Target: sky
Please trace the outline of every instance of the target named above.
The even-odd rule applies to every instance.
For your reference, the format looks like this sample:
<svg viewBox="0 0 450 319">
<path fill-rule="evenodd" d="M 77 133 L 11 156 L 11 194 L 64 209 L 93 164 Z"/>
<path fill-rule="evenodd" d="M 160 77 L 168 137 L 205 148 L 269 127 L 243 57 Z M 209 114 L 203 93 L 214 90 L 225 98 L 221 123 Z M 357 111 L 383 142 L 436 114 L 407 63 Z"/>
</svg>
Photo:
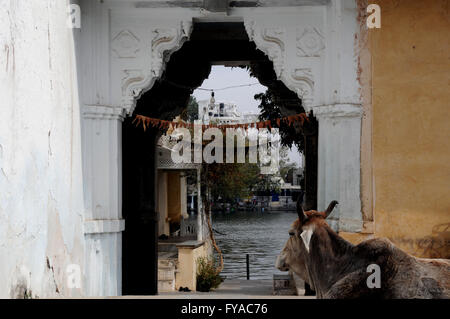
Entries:
<svg viewBox="0 0 450 319">
<path fill-rule="evenodd" d="M 216 101 L 234 102 L 237 106 L 237 110 L 242 113 L 252 112 L 253 113 L 259 113 L 258 102 L 254 99 L 254 95 L 258 93 L 263 93 L 268 88 L 260 84 L 256 78 L 250 76 L 247 70 L 240 68 L 235 68 L 220 66 L 212 66 L 211 72 L 208 78 L 204 80 L 200 88 L 213 89 L 218 89 L 232 86 L 259 83 L 256 85 L 248 86 L 237 88 L 232 88 L 224 90 L 215 90 L 215 97 Z M 201 100 L 210 99 L 211 95 L 211 91 L 205 91 L 198 88 L 193 93 L 197 100 Z M 300 155 L 295 145 L 289 153 L 289 158 L 291 162 L 294 162 L 301 166 Z"/>
</svg>

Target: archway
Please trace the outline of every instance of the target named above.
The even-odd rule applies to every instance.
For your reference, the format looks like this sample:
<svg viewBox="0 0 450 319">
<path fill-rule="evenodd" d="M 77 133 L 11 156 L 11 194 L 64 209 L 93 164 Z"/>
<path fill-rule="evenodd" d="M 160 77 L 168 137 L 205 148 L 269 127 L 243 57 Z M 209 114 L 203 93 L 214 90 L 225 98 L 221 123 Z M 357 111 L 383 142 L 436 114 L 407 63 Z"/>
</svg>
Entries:
<svg viewBox="0 0 450 319">
<path fill-rule="evenodd" d="M 172 53 L 163 73 L 150 90 L 143 94 L 137 102 L 134 113 L 151 117 L 171 120 L 187 106 L 188 100 L 194 89 L 198 87 L 209 74 L 212 65 L 248 67 L 252 75 L 272 91 L 285 116 L 304 112 L 301 100 L 277 77 L 272 61 L 250 41 L 243 22 L 223 22 L 221 23 L 195 23 L 190 39 L 176 52 Z M 144 132 L 132 123 L 133 117 L 128 117 L 123 124 L 123 198 L 122 213 L 127 225 L 123 234 L 123 294 L 157 294 L 157 232 L 156 221 L 158 220 L 155 195 L 156 190 L 155 167 L 155 146 L 161 132 L 152 128 Z M 305 135 L 306 171 L 306 202 L 309 207 L 316 208 L 317 204 L 317 140 L 318 126 L 311 113 L 311 124 L 307 125 L 307 131 L 299 128 L 298 135 Z M 142 247 L 147 248 L 143 252 Z"/>
<path fill-rule="evenodd" d="M 370 140 L 370 135 L 361 135 L 362 122 L 368 125 L 369 118 L 362 117 L 363 111 L 358 72 L 359 62 L 356 58 L 360 54 L 354 40 L 361 35 L 357 3 L 336 1 L 316 2 L 311 6 L 295 0 L 285 7 L 264 6 L 256 8 L 234 7 L 221 14 L 206 12 L 200 8 L 164 6 L 148 6 L 141 1 L 82 1 L 84 23 L 79 36 L 79 73 L 84 75 L 81 83 L 83 168 L 85 239 L 85 290 L 87 295 L 116 295 L 122 292 L 122 232 L 128 227 L 122 218 L 122 145 L 122 129 L 126 130 L 126 123 L 136 107 L 136 101 L 150 89 L 159 85 L 171 53 L 175 54 L 190 38 L 194 23 L 239 23 L 244 25 L 248 38 L 245 42 L 255 45 L 272 63 L 269 70 L 274 70 L 277 82 L 281 82 L 302 100 L 302 105 L 307 112 L 313 110 L 319 124 L 317 164 L 317 178 L 313 175 L 311 180 L 317 182 L 317 208 L 323 210 L 331 200 L 338 200 L 340 204 L 329 218 L 331 227 L 342 232 L 370 231 L 372 216 L 371 205 L 367 205 L 363 214 L 361 206 L 371 202 L 371 179 L 361 177 L 363 162 L 360 156 L 361 139 Z M 231 52 L 236 59 L 245 59 L 240 52 Z M 261 83 L 269 73 L 263 72 L 259 76 Z M 150 189 L 151 177 L 142 191 Z M 139 210 L 136 208 L 125 204 L 124 209 Z M 150 212 L 152 205 L 149 200 L 146 210 Z M 139 145 L 139 136 L 134 144 Z M 368 228 L 362 225 L 368 221 Z"/>
</svg>

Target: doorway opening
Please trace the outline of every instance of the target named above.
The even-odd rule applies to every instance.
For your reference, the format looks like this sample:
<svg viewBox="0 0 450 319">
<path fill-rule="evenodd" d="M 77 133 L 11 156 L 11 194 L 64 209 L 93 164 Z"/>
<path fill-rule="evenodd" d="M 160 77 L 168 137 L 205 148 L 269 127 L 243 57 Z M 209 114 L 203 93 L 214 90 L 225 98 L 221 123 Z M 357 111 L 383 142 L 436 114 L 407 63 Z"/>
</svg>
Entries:
<svg viewBox="0 0 450 319">
<path fill-rule="evenodd" d="M 237 22 L 211 22 L 209 23 L 195 23 L 190 39 L 178 50 L 165 59 L 167 63 L 161 78 L 156 81 L 151 89 L 138 100 L 134 113 L 164 120 L 172 120 L 186 108 L 193 92 L 210 75 L 212 65 L 223 65 L 229 67 L 244 67 L 249 69 L 250 74 L 271 91 L 283 115 L 290 115 L 304 112 L 301 100 L 277 78 L 272 63 L 264 53 L 256 48 L 254 43 L 250 42 L 243 23 Z M 123 122 L 122 143 L 123 162 L 122 173 L 122 212 L 126 225 L 122 241 L 122 287 L 124 295 L 148 295 L 157 294 L 158 290 L 158 217 L 156 193 L 158 189 L 158 183 L 156 163 L 156 155 L 157 142 L 162 133 L 159 129 L 150 127 L 145 131 L 132 124 L 134 117 L 129 117 Z M 309 210 L 317 207 L 317 147 L 318 125 L 313 116 L 310 116 L 310 123 L 300 132 L 304 137 L 305 167 L 305 205 Z"/>
</svg>

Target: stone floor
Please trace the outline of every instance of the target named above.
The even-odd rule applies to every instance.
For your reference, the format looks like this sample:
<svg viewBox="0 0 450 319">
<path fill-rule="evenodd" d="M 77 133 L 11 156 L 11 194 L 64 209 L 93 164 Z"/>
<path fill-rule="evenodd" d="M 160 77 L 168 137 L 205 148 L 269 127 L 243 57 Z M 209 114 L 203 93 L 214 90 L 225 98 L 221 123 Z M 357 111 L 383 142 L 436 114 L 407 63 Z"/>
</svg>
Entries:
<svg viewBox="0 0 450 319">
<path fill-rule="evenodd" d="M 210 292 L 165 292 L 155 296 L 124 296 L 120 298 L 139 298 L 172 299 L 184 299 L 182 298 L 191 299 L 273 299 L 315 299 L 315 297 L 299 295 L 301 296 L 276 296 L 272 294 L 273 288 L 273 280 L 225 280 L 218 288 Z"/>
</svg>

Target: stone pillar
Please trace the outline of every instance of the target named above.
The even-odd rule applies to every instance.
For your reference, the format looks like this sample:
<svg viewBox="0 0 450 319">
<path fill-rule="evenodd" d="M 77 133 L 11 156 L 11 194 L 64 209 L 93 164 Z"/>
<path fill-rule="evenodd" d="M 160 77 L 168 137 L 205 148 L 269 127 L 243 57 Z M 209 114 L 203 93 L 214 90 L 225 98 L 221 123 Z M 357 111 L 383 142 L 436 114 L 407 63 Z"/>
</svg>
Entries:
<svg viewBox="0 0 450 319">
<path fill-rule="evenodd" d="M 362 219 L 360 195 L 360 143 L 362 106 L 351 104 L 335 104 L 314 107 L 313 112 L 319 122 L 318 165 L 318 210 L 325 210 L 332 200 L 337 200 L 339 204 L 328 219 L 330 226 L 337 231 L 356 232 L 361 231 L 363 223 Z"/>
<path fill-rule="evenodd" d="M 83 153 L 84 199 L 86 208 L 84 229 L 86 244 L 86 272 L 84 276 L 87 296 L 112 296 L 121 294 L 122 268 L 122 232 L 125 226 L 121 211 L 122 201 L 122 180 L 121 176 L 122 166 L 121 162 L 122 156 L 121 148 L 123 109 L 103 106 L 90 105 L 84 107 L 82 111 L 83 119 L 82 123 Z"/>
</svg>

